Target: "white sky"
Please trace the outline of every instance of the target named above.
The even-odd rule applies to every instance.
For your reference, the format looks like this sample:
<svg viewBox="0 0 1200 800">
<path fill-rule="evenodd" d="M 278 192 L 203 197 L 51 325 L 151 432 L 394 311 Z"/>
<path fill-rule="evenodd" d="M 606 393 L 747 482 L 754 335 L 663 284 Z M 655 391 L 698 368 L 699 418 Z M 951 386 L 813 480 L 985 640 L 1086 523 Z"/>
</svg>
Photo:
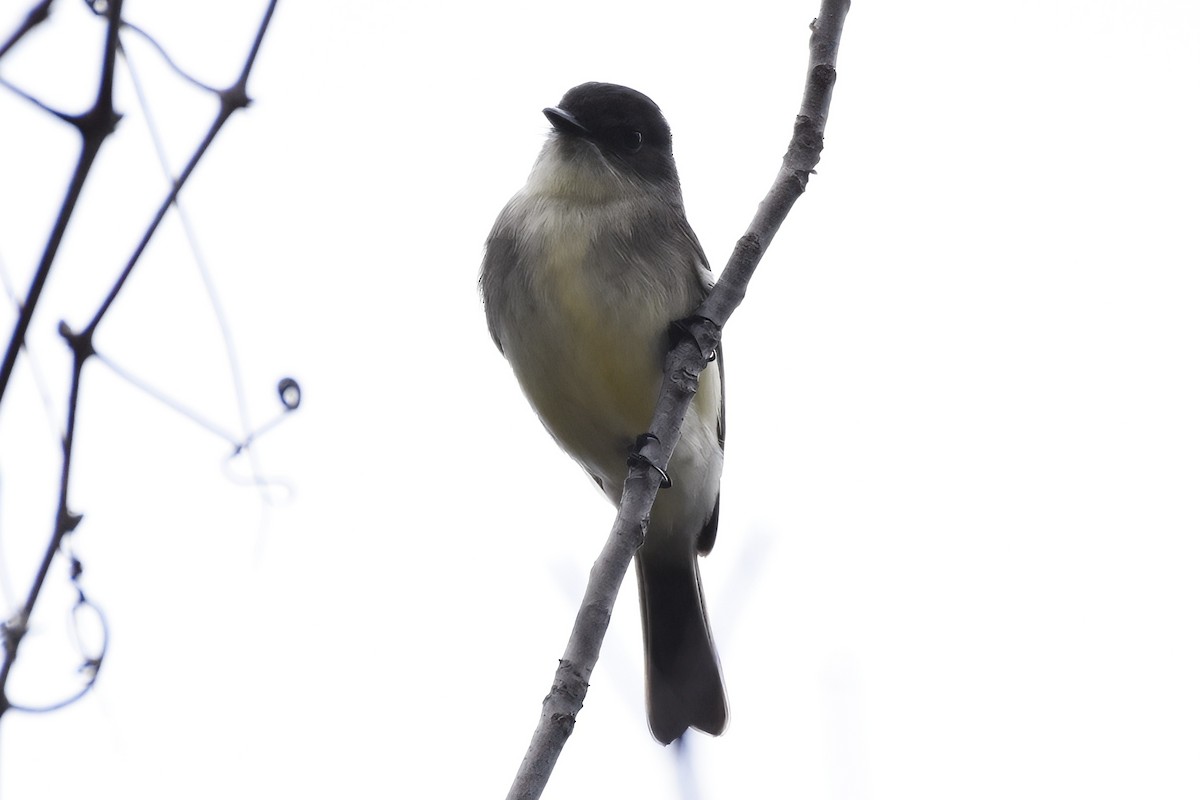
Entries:
<svg viewBox="0 0 1200 800">
<path fill-rule="evenodd" d="M 859 3 L 848 18 L 824 157 L 727 331 L 729 435 L 719 544 L 702 569 L 733 711 L 726 735 L 690 741 L 693 797 L 918 798 L 1196 797 L 1200 790 L 1200 235 L 1200 7 L 1193 2 Z M 231 323 L 256 425 L 276 415 L 275 381 L 288 374 L 302 382 L 304 406 L 257 445 L 264 471 L 292 487 L 266 510 L 223 443 L 91 362 L 85 370 L 71 506 L 86 516 L 73 540 L 89 595 L 109 617 L 111 647 L 95 693 L 69 709 L 46 715 L 7 714 L 0 726 L 0 798 L 499 797 L 506 791 L 526 745 L 612 510 L 541 429 L 488 336 L 474 286 L 484 238 L 499 208 L 523 182 L 548 127 L 539 111 L 585 79 L 626 83 L 654 97 L 671 121 L 689 216 L 715 265 L 723 264 L 775 172 L 799 104 L 813 3 L 744 2 L 712 14 L 693 5 L 281 3 L 250 84 L 255 104 L 226 127 L 182 197 Z M 102 152 L 38 313 L 30 345 L 59 416 L 48 418 L 24 361 L 0 410 L 0 602 L 13 609 L 51 530 L 67 361 L 56 322 L 85 323 L 127 256 L 165 188 L 130 82 L 122 72 L 117 100 L 126 117 Z M 169 219 L 96 337 L 100 351 L 230 429 L 238 418 L 221 339 L 177 219 Z M 644 722 L 638 617 L 631 582 L 624 590 L 584 708 L 546 797 L 680 797 L 675 755 L 652 741 Z M 0 264 L 23 293 L 74 161 L 74 133 L 0 90 Z M 237 73 L 261 6 L 236 0 L 191 4 L 127 2 L 127 14 L 203 80 L 225 84 Z M 83 110 L 92 92 L 101 28 L 75 0 L 58 0 L 55 19 L 0 62 L 0 75 L 65 110 Z M 58 562 L 9 686 L 14 702 L 51 702 L 76 686 L 65 619 L 73 596 Z M 165 75 L 147 46 L 129 43 L 175 165 L 182 164 L 207 124 L 212 101 Z M 9 2 L 0 13 L 4 36 L 30 3 Z"/>
</svg>

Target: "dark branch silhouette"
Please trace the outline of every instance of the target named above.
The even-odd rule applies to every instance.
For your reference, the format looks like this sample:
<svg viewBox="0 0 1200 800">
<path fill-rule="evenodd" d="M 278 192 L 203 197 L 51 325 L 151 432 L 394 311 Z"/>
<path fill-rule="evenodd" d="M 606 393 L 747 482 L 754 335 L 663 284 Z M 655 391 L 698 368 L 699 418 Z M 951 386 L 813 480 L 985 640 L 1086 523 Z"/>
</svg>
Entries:
<svg viewBox="0 0 1200 800">
<path fill-rule="evenodd" d="M 80 386 L 84 364 L 96 353 L 93 344 L 95 331 L 118 296 L 145 249 L 210 144 L 234 112 L 249 105 L 247 83 L 277 1 L 270 0 L 238 78 L 228 88 L 213 91 L 221 100 L 217 114 L 180 175 L 176 177 L 129 259 L 86 326 L 76 333 L 63 322 L 58 327 L 73 355 L 55 526 L 22 608 L 2 626 L 3 661 L 0 665 L 0 718 L 8 710 L 53 710 L 84 696 L 95 682 L 105 648 L 86 658 L 87 683 L 77 695 L 42 709 L 30 709 L 12 703 L 6 692 L 8 679 L 37 601 L 55 557 L 62 552 L 65 537 L 76 528 L 82 517 L 69 508 L 69 493 Z M 82 137 L 81 153 L 28 291 L 20 304 L 17 321 L 0 366 L 0 407 L 44 287 L 85 182 L 104 141 L 114 131 L 121 117 L 113 107 L 113 79 L 123 26 L 121 0 L 92 4 L 94 12 L 108 20 L 97 97 L 90 109 L 80 115 L 69 115 L 50 109 L 23 92 L 15 91 L 76 128 Z M 33 8 L 22 25 L 0 47 L 0 57 L 48 15 L 50 2 L 40 2 Z M 79 595 L 76 610 L 89 607 L 99 615 L 103 629 L 103 615 L 87 599 L 78 581 L 82 568 L 72 556 L 71 576 Z M 299 388 L 287 378 L 288 386 L 280 383 L 280 395 L 288 412 L 299 404 Z M 235 443 L 235 452 L 241 452 L 253 436 L 261 434 L 269 425 Z M 142 30 L 130 27 L 138 34 L 150 38 Z M 178 70 L 168 57 L 167 64 Z M 207 88 L 193 79 L 192 84 Z"/>
<path fill-rule="evenodd" d="M 115 0 L 109 6 L 107 12 L 108 21 L 97 95 L 92 107 L 81 115 L 72 116 L 46 109 L 75 127 L 82 137 L 82 149 L 67 189 L 67 193 L 57 216 L 29 289 L 20 308 L 17 321 L 0 366 L 0 407 L 25 338 L 67 227 L 94 161 L 107 137 L 114 131 L 119 120 L 113 105 L 113 81 L 118 45 L 122 0 Z M 0 673 L 0 689 L 2 689 L 4 673 Z"/>
<path fill-rule="evenodd" d="M 680 336 L 667 355 L 662 388 L 648 436 L 639 452 L 643 458 L 632 460 L 615 523 L 600 555 L 593 566 L 578 615 L 533 736 L 508 796 L 509 800 L 531 800 L 540 797 L 580 711 L 622 581 L 635 552 L 643 540 L 653 502 L 670 457 L 679 438 L 686 410 L 697 390 L 699 376 L 719 344 L 721 329 L 744 297 L 751 276 L 787 214 L 804 189 L 821 155 L 823 135 L 836 75 L 836 56 L 849 0 L 822 0 L 819 16 L 811 25 L 810 52 L 804 97 L 782 167 L 744 235 L 739 239 L 717 285 L 695 314 L 680 324 L 687 334 Z"/>
<path fill-rule="evenodd" d="M 40 0 L 27 14 L 22 23 L 0 47 L 0 59 L 28 33 L 48 18 L 52 0 Z"/>
</svg>

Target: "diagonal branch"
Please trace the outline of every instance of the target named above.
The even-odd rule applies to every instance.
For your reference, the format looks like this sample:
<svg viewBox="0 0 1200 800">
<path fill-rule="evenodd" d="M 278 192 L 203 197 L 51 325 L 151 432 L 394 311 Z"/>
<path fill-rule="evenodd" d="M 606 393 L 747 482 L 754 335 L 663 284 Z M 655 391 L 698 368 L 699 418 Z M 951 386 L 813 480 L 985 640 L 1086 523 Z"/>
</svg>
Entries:
<svg viewBox="0 0 1200 800">
<path fill-rule="evenodd" d="M 20 308 L 17 322 L 0 367 L 0 402 L 13 371 L 36 306 L 84 184 L 101 146 L 114 129 L 119 118 L 113 107 L 113 78 L 117 53 L 122 0 L 113 0 L 107 10 L 108 20 L 98 93 L 91 109 L 78 117 L 67 118 L 79 131 L 83 139 L 81 151 L 67 191 L 26 297 Z M 3 624 L 3 660 L 0 664 L 0 717 L 11 706 L 6 693 L 7 681 L 34 607 L 55 555 L 63 539 L 79 523 L 79 517 L 66 512 L 66 497 L 69 478 L 71 447 L 82 359 L 76 349 L 72 379 L 67 429 L 63 439 L 64 452 L 58 511 L 50 542 L 35 576 L 25 603 L 16 616 Z M 29 15 L 29 20 L 36 20 L 40 6 Z M 43 12 L 48 12 L 48 4 L 44 4 Z"/>
<path fill-rule="evenodd" d="M 693 317 L 684 322 L 691 336 L 680 338 L 667 355 L 661 392 L 647 439 L 640 452 L 649 462 L 634 461 L 624 487 L 616 521 L 589 578 L 584 598 L 529 748 L 509 792 L 508 800 L 531 800 L 540 797 L 582 706 L 621 582 L 643 537 L 660 480 L 657 468 L 665 469 L 679 437 L 686 411 L 697 389 L 699 376 L 719 343 L 721 329 L 744 297 L 751 276 L 793 204 L 803 192 L 820 156 L 835 76 L 836 56 L 849 0 L 822 0 L 819 16 L 813 21 L 805 94 L 782 167 L 744 235 L 738 241 L 718 283 Z"/>
<path fill-rule="evenodd" d="M 119 119 L 113 107 L 113 82 L 120 24 L 121 0 L 113 0 L 107 11 L 109 19 L 106 35 L 99 86 L 93 107 L 79 116 L 64 116 L 47 108 L 47 111 L 75 126 L 83 138 L 81 151 L 62 203 L 29 289 L 20 307 L 17 321 L 0 366 L 0 404 L 2 401 L 37 305 L 85 182 L 102 144 L 113 131 Z M 48 13 L 48 4 L 40 4 L 29 16 L 29 20 L 37 20 L 37 11 L 45 6 L 44 12 Z"/>
<path fill-rule="evenodd" d="M 122 271 L 85 330 L 89 336 L 93 333 L 123 287 L 160 224 L 175 201 L 186 182 L 224 125 L 236 111 L 248 107 L 251 101 L 246 90 L 250 71 L 255 61 L 269 22 L 273 14 L 277 0 L 270 1 L 239 77 L 227 88 L 217 92 L 220 102 L 218 113 L 202 140 L 159 207 Z"/>
<path fill-rule="evenodd" d="M 25 35 L 49 18 L 52 0 L 40 0 L 27 14 L 21 25 L 0 45 L 0 58 L 4 57 L 12 47 L 16 45 Z"/>
<path fill-rule="evenodd" d="M 219 92 L 220 107 L 214 121 L 182 173 L 175 181 L 127 263 L 87 326 L 81 332 L 73 332 L 62 322 L 58 331 L 67 341 L 74 356 L 60 479 L 57 515 L 53 533 L 23 607 L 14 618 L 0 626 L 3 642 L 3 660 L 0 664 L 0 717 L 13 706 L 6 695 L 7 681 L 30 618 L 52 563 L 64 539 L 78 524 L 81 517 L 69 509 L 69 492 L 76 419 L 82 370 L 86 361 L 95 354 L 93 339 L 96 328 L 118 295 L 155 231 L 216 135 L 236 110 L 249 106 L 247 83 L 277 1 L 270 0 L 240 75 L 230 87 Z M 16 360 L 36 302 L 89 168 L 103 139 L 111 130 L 116 118 L 112 108 L 112 73 L 119 42 L 121 0 L 111 0 L 106 10 L 109 21 L 101 95 L 94 108 L 79 118 L 77 125 L 84 134 L 84 150 L 29 295 L 24 304 L 0 374 L 0 398 Z M 108 129 L 101 135 L 89 136 L 89 132 L 108 123 Z"/>
</svg>

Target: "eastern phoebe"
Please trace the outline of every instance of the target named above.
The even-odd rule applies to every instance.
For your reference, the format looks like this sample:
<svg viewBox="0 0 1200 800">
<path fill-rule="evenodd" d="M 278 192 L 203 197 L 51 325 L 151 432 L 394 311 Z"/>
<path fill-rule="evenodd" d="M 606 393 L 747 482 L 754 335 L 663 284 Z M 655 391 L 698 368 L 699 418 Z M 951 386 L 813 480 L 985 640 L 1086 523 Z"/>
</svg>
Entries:
<svg viewBox="0 0 1200 800">
<path fill-rule="evenodd" d="M 488 238 L 480 282 L 489 330 L 542 422 L 561 447 L 582 466 L 614 504 L 620 501 L 631 445 L 648 429 L 661 386 L 669 323 L 692 314 L 712 287 L 711 271 L 696 236 L 686 220 L 668 125 L 656 103 L 637 91 L 613 84 L 587 83 L 567 91 L 558 106 L 543 110 L 553 128 L 526 184 L 502 210 Z M 645 540 L 635 557 L 643 625 L 649 726 L 656 739 L 667 745 L 691 727 L 716 735 L 726 727 L 727 701 L 706 614 L 696 556 L 710 552 L 716 535 L 724 440 L 724 390 L 720 358 L 703 372 L 668 469 L 673 486 L 658 493 Z"/>
</svg>

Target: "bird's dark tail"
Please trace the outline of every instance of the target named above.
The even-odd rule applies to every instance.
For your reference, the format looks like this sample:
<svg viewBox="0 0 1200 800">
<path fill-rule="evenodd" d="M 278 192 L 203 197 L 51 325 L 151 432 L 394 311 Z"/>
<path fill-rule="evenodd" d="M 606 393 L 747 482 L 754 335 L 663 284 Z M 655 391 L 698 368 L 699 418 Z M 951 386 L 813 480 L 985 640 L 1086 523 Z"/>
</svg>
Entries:
<svg viewBox="0 0 1200 800">
<path fill-rule="evenodd" d="M 691 726 L 716 736 L 723 731 L 727 718 L 727 704 L 719 664 L 709 629 L 696 557 L 660 554 L 649 557 L 640 552 L 636 559 L 645 651 L 647 707 L 651 731 L 658 741 L 669 745 Z"/>
</svg>

